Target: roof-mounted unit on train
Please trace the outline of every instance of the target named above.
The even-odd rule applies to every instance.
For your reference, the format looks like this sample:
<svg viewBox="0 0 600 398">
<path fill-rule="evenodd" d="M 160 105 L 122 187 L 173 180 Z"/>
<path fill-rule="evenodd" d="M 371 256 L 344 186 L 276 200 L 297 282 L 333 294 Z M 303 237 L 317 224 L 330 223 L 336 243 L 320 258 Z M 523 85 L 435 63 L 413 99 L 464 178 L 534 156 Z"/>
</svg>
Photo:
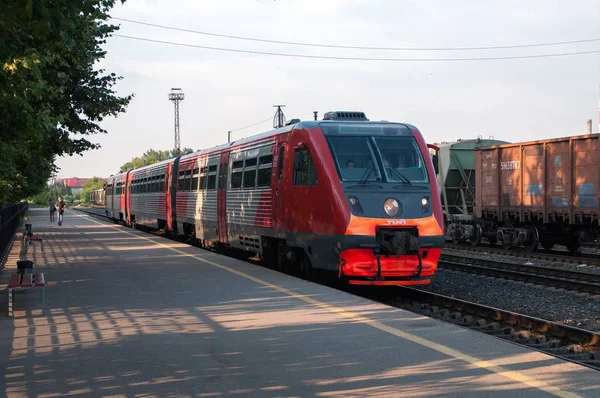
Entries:
<svg viewBox="0 0 600 398">
<path fill-rule="evenodd" d="M 355 120 L 368 121 L 365 112 L 347 111 L 333 111 L 325 113 L 323 120 Z"/>
</svg>

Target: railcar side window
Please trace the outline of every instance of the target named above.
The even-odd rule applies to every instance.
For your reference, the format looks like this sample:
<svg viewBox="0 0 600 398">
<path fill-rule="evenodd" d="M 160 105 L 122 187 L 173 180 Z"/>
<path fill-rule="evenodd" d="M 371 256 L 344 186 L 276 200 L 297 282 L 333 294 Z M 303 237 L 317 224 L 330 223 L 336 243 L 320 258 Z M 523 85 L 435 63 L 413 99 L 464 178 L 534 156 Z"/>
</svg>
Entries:
<svg viewBox="0 0 600 398">
<path fill-rule="evenodd" d="M 207 189 L 210 190 L 214 190 L 216 189 L 217 171 L 217 165 L 210 165 L 208 169 L 208 174 L 209 172 L 207 183 Z"/>
<path fill-rule="evenodd" d="M 184 187 L 185 180 L 184 182 L 185 175 L 185 171 L 180 171 L 179 174 L 178 187 L 178 191 L 183 191 Z"/>
<path fill-rule="evenodd" d="M 257 179 L 257 187 L 263 188 L 266 187 L 270 187 L 271 183 L 271 179 L 272 163 L 273 157 L 274 156 L 270 155 L 260 157 L 259 162 L 259 167 Z"/>
<path fill-rule="evenodd" d="M 185 173 L 185 181 L 184 188 L 186 191 L 190 191 L 192 182 L 191 179 L 192 178 L 191 174 L 191 170 L 187 169 Z"/>
<path fill-rule="evenodd" d="M 237 162 L 233 162 L 232 168 L 231 181 L 231 188 L 234 189 L 238 188 L 237 189 L 241 188 L 242 184 L 243 165 L 243 161 L 235 161 Z"/>
<path fill-rule="evenodd" d="M 243 182 L 243 188 L 248 188 L 252 189 L 255 188 L 256 184 L 257 158 L 247 159 L 246 158 L 245 163 Z"/>
<path fill-rule="evenodd" d="M 191 190 L 193 191 L 197 191 L 198 190 L 199 178 L 199 169 L 197 168 L 195 168 L 192 173 L 193 173 L 192 178 Z"/>
<path fill-rule="evenodd" d="M 317 185 L 317 175 L 310 151 L 306 148 L 302 149 L 295 149 L 294 174 L 293 185 L 298 186 L 313 186 Z"/>
</svg>

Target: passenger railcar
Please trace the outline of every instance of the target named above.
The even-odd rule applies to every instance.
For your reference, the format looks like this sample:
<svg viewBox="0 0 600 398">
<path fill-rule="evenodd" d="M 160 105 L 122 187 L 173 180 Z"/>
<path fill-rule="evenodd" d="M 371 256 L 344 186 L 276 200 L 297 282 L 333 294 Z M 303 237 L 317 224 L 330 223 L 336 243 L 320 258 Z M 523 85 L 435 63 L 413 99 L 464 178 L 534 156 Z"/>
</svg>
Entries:
<svg viewBox="0 0 600 398">
<path fill-rule="evenodd" d="M 103 188 L 99 188 L 101 189 L 97 189 L 90 191 L 90 202 L 95 205 L 100 206 L 105 206 L 105 198 L 106 190 Z"/>
<path fill-rule="evenodd" d="M 428 154 L 428 147 L 418 129 L 409 124 L 369 121 L 362 112 L 328 112 L 323 120 L 298 122 L 254 136 L 112 176 L 106 186 L 106 211 L 109 218 L 129 225 L 163 229 L 169 234 L 194 240 L 204 247 L 227 246 L 258 254 L 278 264 L 280 268 L 311 275 L 313 269 L 331 270 L 352 284 L 391 285 L 427 284 L 435 273 L 444 242 L 442 213 L 436 181 L 436 166 Z"/>
</svg>

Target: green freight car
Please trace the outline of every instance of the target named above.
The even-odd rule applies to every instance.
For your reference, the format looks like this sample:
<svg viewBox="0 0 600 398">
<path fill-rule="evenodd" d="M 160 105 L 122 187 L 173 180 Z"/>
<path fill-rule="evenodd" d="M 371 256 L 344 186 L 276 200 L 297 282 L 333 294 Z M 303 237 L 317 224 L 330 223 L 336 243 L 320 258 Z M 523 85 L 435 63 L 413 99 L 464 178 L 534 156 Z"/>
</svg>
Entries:
<svg viewBox="0 0 600 398">
<path fill-rule="evenodd" d="M 475 152 L 475 148 L 506 144 L 509 142 L 496 140 L 492 137 L 484 140 L 480 135 L 478 138 L 465 140 L 459 139 L 455 142 L 436 144 L 439 148 L 437 155 L 439 171 L 437 180 L 442 202 L 445 221 L 446 237 L 456 243 L 460 242 L 469 241 L 474 245 L 479 244 L 483 235 L 474 230 L 480 227 L 474 222 L 475 216 Z"/>
</svg>

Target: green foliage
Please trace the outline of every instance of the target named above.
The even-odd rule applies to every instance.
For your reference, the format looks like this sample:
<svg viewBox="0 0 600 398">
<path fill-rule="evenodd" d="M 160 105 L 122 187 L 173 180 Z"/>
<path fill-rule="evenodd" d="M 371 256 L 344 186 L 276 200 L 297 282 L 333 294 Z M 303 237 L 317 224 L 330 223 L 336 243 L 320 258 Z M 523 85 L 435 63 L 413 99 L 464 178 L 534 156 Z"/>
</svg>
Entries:
<svg viewBox="0 0 600 398">
<path fill-rule="evenodd" d="M 118 27 L 107 23 L 109 11 L 117 0 L 96 0 L 76 1 L 68 0 L 12 1 L 0 0 L 0 112 L 0 203 L 13 201 L 33 195 L 46 189 L 46 182 L 56 170 L 54 163 L 57 156 L 80 154 L 100 146 L 88 140 L 86 136 L 107 132 L 98 125 L 107 116 L 117 116 L 125 110 L 133 96 L 118 97 L 112 87 L 120 78 L 101 69 L 94 69 L 94 64 L 106 55 L 101 47 Z"/>
<path fill-rule="evenodd" d="M 29 202 L 32 202 L 40 206 L 44 206 L 44 207 L 48 205 L 48 200 L 51 194 L 47 191 L 45 191 L 28 198 Z"/>
<path fill-rule="evenodd" d="M 98 177 L 93 177 L 84 184 L 82 188 L 82 192 L 81 196 L 77 199 L 81 200 L 85 203 L 91 202 L 90 196 L 90 192 L 93 190 L 103 188 L 105 184 L 104 180 Z"/>
<path fill-rule="evenodd" d="M 169 150 L 157 150 L 149 149 L 140 157 L 136 157 L 131 160 L 120 167 L 120 172 L 125 172 L 129 170 L 138 168 L 156 163 L 170 159 L 179 156 L 175 149 Z M 192 148 L 183 148 L 181 151 L 181 155 L 185 155 L 194 152 Z"/>
</svg>

